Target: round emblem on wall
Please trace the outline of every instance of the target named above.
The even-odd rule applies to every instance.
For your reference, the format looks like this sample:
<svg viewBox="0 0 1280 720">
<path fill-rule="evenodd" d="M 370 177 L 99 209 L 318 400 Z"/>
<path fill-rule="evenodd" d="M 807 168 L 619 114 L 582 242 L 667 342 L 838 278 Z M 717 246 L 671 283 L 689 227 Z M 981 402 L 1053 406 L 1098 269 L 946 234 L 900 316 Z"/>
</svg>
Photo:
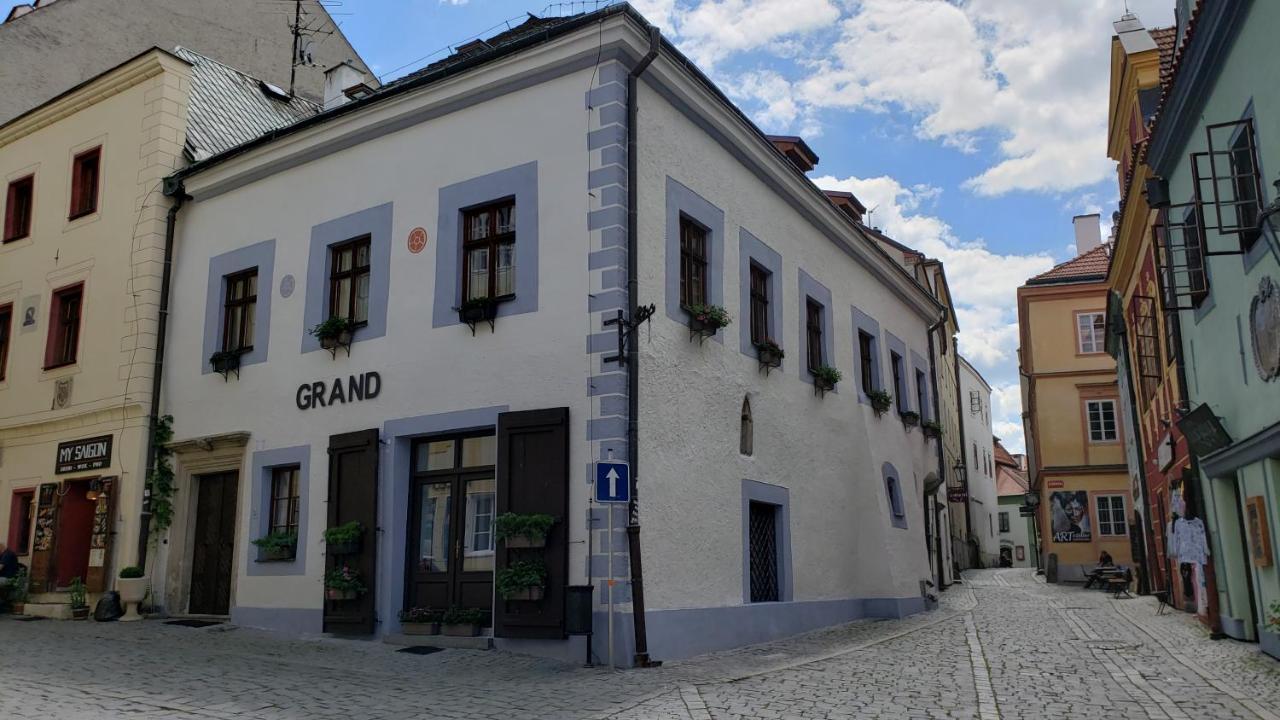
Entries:
<svg viewBox="0 0 1280 720">
<path fill-rule="evenodd" d="M 1265 382 L 1280 376 L 1280 291 L 1270 277 L 1263 276 L 1259 284 L 1259 288 L 1251 302 L 1250 315 L 1250 333 L 1255 364 L 1259 374 Z"/>
<path fill-rule="evenodd" d="M 295 287 L 295 280 L 294 276 L 290 274 L 286 274 L 281 278 L 279 290 L 281 297 L 288 298 L 293 294 Z"/>
<path fill-rule="evenodd" d="M 407 244 L 410 253 L 417 254 L 421 252 L 425 247 L 428 241 L 428 235 L 424 228 L 420 227 L 415 227 L 409 234 Z"/>
</svg>

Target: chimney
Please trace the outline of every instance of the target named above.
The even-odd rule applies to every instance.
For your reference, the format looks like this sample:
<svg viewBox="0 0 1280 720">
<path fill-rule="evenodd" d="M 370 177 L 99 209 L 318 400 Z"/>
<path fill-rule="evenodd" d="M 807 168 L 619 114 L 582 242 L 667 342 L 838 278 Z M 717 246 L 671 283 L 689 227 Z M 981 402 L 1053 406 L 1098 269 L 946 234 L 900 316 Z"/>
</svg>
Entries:
<svg viewBox="0 0 1280 720">
<path fill-rule="evenodd" d="M 851 192 L 824 190 L 823 192 L 835 206 L 847 215 L 855 222 L 861 224 L 866 209 Z"/>
<path fill-rule="evenodd" d="M 1077 255 L 1082 255 L 1102 245 L 1100 229 L 1100 214 L 1093 214 L 1074 216 L 1073 221 L 1077 251 Z"/>
<path fill-rule="evenodd" d="M 360 95 L 362 88 L 368 88 L 365 74 L 354 66 L 349 61 L 341 62 L 325 71 L 325 80 L 323 100 L 323 109 L 328 110 L 350 102 L 352 94 Z"/>
<path fill-rule="evenodd" d="M 782 153 L 794 165 L 803 173 L 809 172 L 818 164 L 819 158 L 799 136 L 793 136 L 768 135 L 767 137 L 778 151 Z"/>
</svg>

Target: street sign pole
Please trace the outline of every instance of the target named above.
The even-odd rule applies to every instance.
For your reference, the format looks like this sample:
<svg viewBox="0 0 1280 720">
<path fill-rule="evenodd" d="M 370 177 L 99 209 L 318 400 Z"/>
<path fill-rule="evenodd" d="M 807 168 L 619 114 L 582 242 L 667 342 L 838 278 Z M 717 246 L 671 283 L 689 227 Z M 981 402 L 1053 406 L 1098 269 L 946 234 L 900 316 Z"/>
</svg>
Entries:
<svg viewBox="0 0 1280 720">
<path fill-rule="evenodd" d="M 608 567 L 606 592 L 608 605 L 608 637 L 609 667 L 614 670 L 614 596 L 615 574 L 613 566 L 614 516 L 614 507 L 619 504 L 627 504 L 631 501 L 630 466 L 624 462 L 613 461 L 611 455 L 609 460 L 597 462 L 594 469 L 593 500 L 604 507 L 608 513 L 606 550 Z"/>
<path fill-rule="evenodd" d="M 614 584 L 613 561 L 613 540 L 614 530 L 612 505 L 605 505 L 608 518 L 607 528 L 608 538 L 607 544 L 608 552 L 607 561 L 608 571 L 607 586 L 608 608 L 608 640 L 609 664 L 610 669 L 614 671 L 614 605 L 613 588 Z"/>
</svg>

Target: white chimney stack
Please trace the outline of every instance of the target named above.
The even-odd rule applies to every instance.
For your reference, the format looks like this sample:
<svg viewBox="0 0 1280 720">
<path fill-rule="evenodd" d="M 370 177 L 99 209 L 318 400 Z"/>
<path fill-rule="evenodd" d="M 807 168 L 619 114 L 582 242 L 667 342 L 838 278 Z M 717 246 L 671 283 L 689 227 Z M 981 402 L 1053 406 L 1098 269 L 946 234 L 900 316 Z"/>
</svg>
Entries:
<svg viewBox="0 0 1280 720">
<path fill-rule="evenodd" d="M 365 85 L 366 75 L 348 62 L 341 62 L 325 71 L 325 79 L 323 103 L 323 109 L 328 110 L 346 103 L 350 101 L 347 90 Z"/>
<path fill-rule="evenodd" d="M 1077 252 L 1078 255 L 1082 255 L 1102 244 L 1100 226 L 1100 214 L 1093 214 L 1074 216 L 1073 221 Z"/>
</svg>

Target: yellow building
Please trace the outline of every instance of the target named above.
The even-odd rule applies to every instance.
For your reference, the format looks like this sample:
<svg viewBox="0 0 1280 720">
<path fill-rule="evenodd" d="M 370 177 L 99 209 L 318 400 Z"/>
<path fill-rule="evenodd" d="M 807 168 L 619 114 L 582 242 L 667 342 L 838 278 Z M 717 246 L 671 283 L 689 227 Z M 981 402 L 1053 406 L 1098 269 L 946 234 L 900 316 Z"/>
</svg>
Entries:
<svg viewBox="0 0 1280 720">
<path fill-rule="evenodd" d="M 30 615 L 69 616 L 67 588 L 79 577 L 91 595 L 111 588 L 119 568 L 138 562 L 145 540 L 142 516 L 158 347 L 170 202 L 162 192 L 162 180 L 199 154 L 220 150 L 316 111 L 311 102 L 271 95 L 271 88 L 181 47 L 172 53 L 153 48 L 0 126 L 0 180 L 3 184 L 4 239 L 0 247 L 0 535 L 31 571 Z"/>
<path fill-rule="evenodd" d="M 1107 286 L 1110 246 L 1100 243 L 1097 215 L 1075 218 L 1078 256 L 1028 280 L 1017 292 L 1020 336 L 1020 361 L 1031 488 L 1041 496 L 1038 527 L 1049 580 L 1078 580 L 1096 564 L 1102 551 L 1108 552 L 1119 565 L 1132 566 L 1128 522 L 1132 502 L 1123 439 L 1123 422 L 1115 362 L 1105 349 Z"/>
</svg>

